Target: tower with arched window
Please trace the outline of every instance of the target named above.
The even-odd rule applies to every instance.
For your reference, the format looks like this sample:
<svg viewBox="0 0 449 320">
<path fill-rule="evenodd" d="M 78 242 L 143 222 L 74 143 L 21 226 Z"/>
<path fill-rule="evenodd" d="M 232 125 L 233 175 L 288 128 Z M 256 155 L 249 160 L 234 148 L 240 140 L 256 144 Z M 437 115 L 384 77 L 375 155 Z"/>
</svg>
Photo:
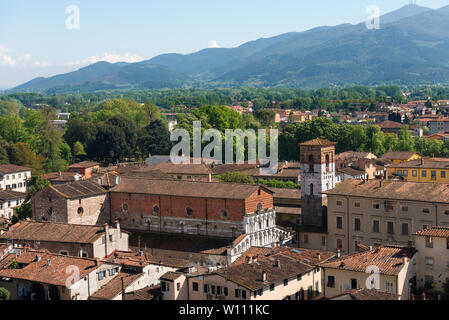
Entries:
<svg viewBox="0 0 449 320">
<path fill-rule="evenodd" d="M 336 183 L 335 172 L 335 143 L 324 139 L 315 139 L 300 144 L 301 191 L 302 203 L 302 221 L 304 225 L 319 226 L 326 226 L 327 201 L 326 196 L 320 193 L 334 188 Z"/>
</svg>

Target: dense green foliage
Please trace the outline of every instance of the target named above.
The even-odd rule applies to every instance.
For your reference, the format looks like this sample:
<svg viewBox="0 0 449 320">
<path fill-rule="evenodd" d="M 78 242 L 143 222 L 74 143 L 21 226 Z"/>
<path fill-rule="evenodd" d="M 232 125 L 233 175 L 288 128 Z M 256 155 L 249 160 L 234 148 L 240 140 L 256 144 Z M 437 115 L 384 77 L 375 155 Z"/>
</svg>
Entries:
<svg viewBox="0 0 449 320">
<path fill-rule="evenodd" d="M 10 292 L 6 289 L 2 287 L 0 287 L 0 300 L 9 300 L 10 298 Z"/>
</svg>

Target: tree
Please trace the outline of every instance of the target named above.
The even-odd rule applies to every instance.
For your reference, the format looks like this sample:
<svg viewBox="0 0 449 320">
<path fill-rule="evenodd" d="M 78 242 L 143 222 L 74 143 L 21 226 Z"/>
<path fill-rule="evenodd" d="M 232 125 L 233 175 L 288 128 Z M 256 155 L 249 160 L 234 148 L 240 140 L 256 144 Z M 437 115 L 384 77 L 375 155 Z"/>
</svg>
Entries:
<svg viewBox="0 0 449 320">
<path fill-rule="evenodd" d="M 9 145 L 8 142 L 1 138 L 0 139 L 0 164 L 6 164 L 10 163 L 9 157 L 8 154 Z"/>
<path fill-rule="evenodd" d="M 28 143 L 20 142 L 9 146 L 8 150 L 8 154 L 10 163 L 21 166 L 30 167 L 33 169 L 33 174 L 42 174 L 44 171 L 44 165 L 46 161 L 46 158 L 40 155 L 38 155 L 33 151 Z"/>
<path fill-rule="evenodd" d="M 403 125 L 400 130 L 399 137 L 398 151 L 414 151 L 414 140 L 412 135 L 408 129 L 408 125 Z"/>
<path fill-rule="evenodd" d="M 247 184 L 252 184 L 255 182 L 254 181 L 251 177 L 238 172 L 228 172 L 219 176 L 219 180 L 222 182 L 234 183 Z"/>
<path fill-rule="evenodd" d="M 79 161 L 86 156 L 86 152 L 85 152 L 83 144 L 79 141 L 76 141 L 73 146 L 73 154 L 77 162 L 78 161 Z"/>
<path fill-rule="evenodd" d="M 141 149 L 142 155 L 148 155 L 149 153 L 153 155 L 168 155 L 172 146 L 170 139 L 170 133 L 166 125 L 160 120 L 152 120 L 148 126 L 144 128 L 143 133 L 144 135 L 139 138 L 139 144 Z"/>
<path fill-rule="evenodd" d="M 4 301 L 5 300 L 9 300 L 10 298 L 10 292 L 6 289 L 2 287 L 0 287 L 0 300 Z"/>
<path fill-rule="evenodd" d="M 31 198 L 38 192 L 42 190 L 49 185 L 49 181 L 44 179 L 40 176 L 33 176 L 28 183 L 29 191 L 27 197 L 23 203 L 16 209 L 16 214 L 12 218 L 13 225 L 19 221 L 25 220 L 32 217 L 32 211 Z"/>
<path fill-rule="evenodd" d="M 274 111 L 270 110 L 256 110 L 253 114 L 254 116 L 260 123 L 263 127 L 268 128 L 270 127 L 275 118 L 276 113 Z"/>
</svg>

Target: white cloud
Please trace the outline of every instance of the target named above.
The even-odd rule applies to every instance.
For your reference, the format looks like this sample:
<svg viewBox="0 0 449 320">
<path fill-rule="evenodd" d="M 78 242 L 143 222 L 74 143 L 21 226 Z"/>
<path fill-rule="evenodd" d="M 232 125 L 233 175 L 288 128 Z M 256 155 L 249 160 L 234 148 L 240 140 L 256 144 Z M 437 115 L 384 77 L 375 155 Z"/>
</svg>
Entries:
<svg viewBox="0 0 449 320">
<path fill-rule="evenodd" d="M 49 67 L 51 64 L 47 62 L 36 61 L 35 63 L 34 61 L 34 66 L 39 67 Z"/>
<path fill-rule="evenodd" d="M 10 56 L 6 55 L 2 55 L 4 56 L 1 56 L 1 65 L 5 66 L 9 66 L 16 65 L 16 61 Z"/>
<path fill-rule="evenodd" d="M 211 40 L 210 39 L 208 48 L 220 48 L 220 47 L 217 42 L 216 40 Z"/>
<path fill-rule="evenodd" d="M 70 61 L 63 64 L 69 66 L 79 66 L 93 64 L 98 62 L 103 61 L 111 63 L 123 62 L 132 63 L 143 61 L 145 59 L 136 54 L 126 53 L 121 55 L 114 52 L 106 52 L 101 56 L 97 56 L 99 55 L 89 57 L 82 60 L 78 60 Z"/>
</svg>

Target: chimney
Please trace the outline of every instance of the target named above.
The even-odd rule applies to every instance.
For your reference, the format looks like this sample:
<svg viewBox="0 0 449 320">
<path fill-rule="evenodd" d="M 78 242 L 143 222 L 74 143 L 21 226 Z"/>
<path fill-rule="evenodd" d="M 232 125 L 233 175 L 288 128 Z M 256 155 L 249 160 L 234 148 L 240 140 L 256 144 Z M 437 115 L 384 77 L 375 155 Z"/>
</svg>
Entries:
<svg viewBox="0 0 449 320">
<path fill-rule="evenodd" d="M 262 282 L 266 282 L 267 280 L 267 275 L 265 271 L 262 271 Z"/>
<path fill-rule="evenodd" d="M 276 267 L 279 268 L 280 268 L 280 266 L 281 264 L 279 259 L 277 259 L 276 262 Z"/>
<path fill-rule="evenodd" d="M 407 263 L 407 257 L 405 253 L 404 253 L 402 257 L 402 264 L 405 266 Z"/>
<path fill-rule="evenodd" d="M 108 256 L 108 244 L 109 230 L 109 226 L 106 222 L 104 225 L 105 235 L 105 244 L 104 242 L 105 248 L 105 257 Z"/>
<path fill-rule="evenodd" d="M 371 246 L 373 245 L 369 246 L 369 250 L 372 251 L 373 250 L 373 246 Z"/>
<path fill-rule="evenodd" d="M 424 158 L 421 158 L 421 164 L 423 167 L 424 163 Z"/>
<path fill-rule="evenodd" d="M 115 221 L 117 236 L 119 239 L 120 237 L 121 232 L 119 219 L 116 219 Z"/>
<path fill-rule="evenodd" d="M 317 257 L 319 261 L 320 259 L 321 261 L 321 255 L 318 253 Z"/>
<path fill-rule="evenodd" d="M 379 182 L 379 188 L 382 188 L 383 186 L 383 182 L 381 179 Z"/>
<path fill-rule="evenodd" d="M 340 258 L 341 254 L 341 250 L 339 249 L 337 249 L 336 252 L 336 257 L 339 258 Z"/>
</svg>

